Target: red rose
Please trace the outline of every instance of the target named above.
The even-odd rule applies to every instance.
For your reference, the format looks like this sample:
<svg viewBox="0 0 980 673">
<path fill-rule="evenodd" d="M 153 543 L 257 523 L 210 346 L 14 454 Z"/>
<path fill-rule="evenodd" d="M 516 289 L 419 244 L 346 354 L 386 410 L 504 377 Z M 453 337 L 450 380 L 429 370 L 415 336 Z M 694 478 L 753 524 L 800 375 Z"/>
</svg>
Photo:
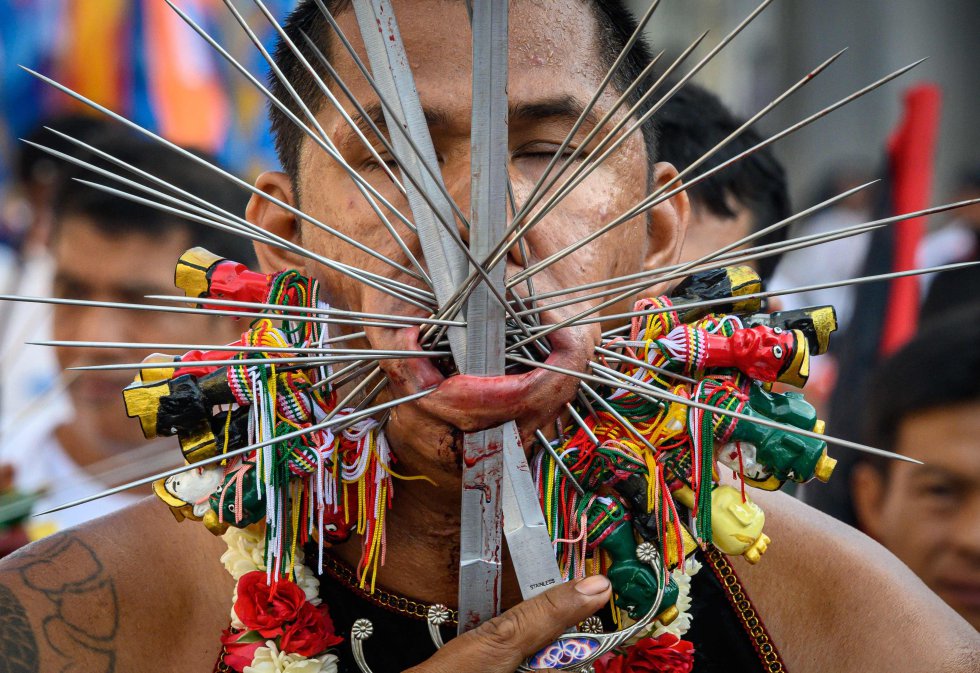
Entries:
<svg viewBox="0 0 980 673">
<path fill-rule="evenodd" d="M 245 667 L 252 664 L 256 649 L 265 645 L 265 641 L 261 639 L 254 639 L 254 642 L 240 642 L 249 632 L 244 631 L 234 631 L 227 629 L 222 632 L 221 641 L 224 647 L 223 662 L 235 671 L 241 673 Z"/>
<path fill-rule="evenodd" d="M 607 653 L 598 659 L 594 664 L 595 673 L 625 673 L 626 655 L 615 655 L 611 653 Z"/>
<path fill-rule="evenodd" d="M 601 658 L 595 665 L 595 673 L 690 673 L 693 669 L 693 643 L 682 640 L 671 634 L 664 634 L 657 638 L 647 638 L 639 640 L 624 653 L 609 659 Z"/>
<path fill-rule="evenodd" d="M 626 653 L 626 665 L 625 672 L 630 673 L 690 673 L 693 669 L 693 657 L 694 649 L 692 643 L 680 639 L 674 635 L 667 633 L 655 638 L 647 638 L 637 641 Z"/>
<path fill-rule="evenodd" d="M 285 627 L 280 644 L 280 649 L 285 652 L 299 654 L 306 657 L 314 656 L 322 653 L 329 648 L 338 645 L 343 639 L 335 634 L 333 625 L 325 606 L 316 607 L 309 603 L 305 603 L 293 622 Z"/>
<path fill-rule="evenodd" d="M 235 613 L 248 629 L 257 631 L 266 638 L 275 637 L 282 634 L 284 624 L 293 621 L 306 601 L 305 594 L 299 586 L 290 581 L 281 579 L 271 587 L 266 581 L 266 574 L 261 571 L 254 571 L 244 575 L 239 579 L 237 587 L 237 599 L 234 605 Z"/>
</svg>

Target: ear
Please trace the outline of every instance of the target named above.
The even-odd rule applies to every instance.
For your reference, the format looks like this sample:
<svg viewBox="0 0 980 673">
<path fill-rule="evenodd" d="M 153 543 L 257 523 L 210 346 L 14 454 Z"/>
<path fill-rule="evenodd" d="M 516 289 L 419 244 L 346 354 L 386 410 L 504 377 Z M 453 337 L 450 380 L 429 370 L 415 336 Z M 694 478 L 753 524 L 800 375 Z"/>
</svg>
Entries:
<svg viewBox="0 0 980 673">
<path fill-rule="evenodd" d="M 648 246 L 644 269 L 651 270 L 675 263 L 679 258 L 686 233 L 691 209 L 687 192 L 683 191 L 656 205 L 651 211 L 648 223 Z M 665 162 L 658 162 L 654 167 L 654 192 L 663 189 L 664 193 L 672 192 L 682 185 L 680 181 L 664 187 L 678 176 L 678 172 L 672 164 Z"/>
<path fill-rule="evenodd" d="M 281 238 L 300 245 L 300 229 L 295 215 L 265 197 L 253 193 L 246 208 L 246 219 L 251 223 Z M 284 249 L 256 242 L 255 249 L 262 269 L 268 273 L 285 269 L 294 269 L 305 270 L 307 258 Z M 291 180 L 284 172 L 263 172 L 256 180 L 255 186 L 265 194 L 291 206 L 297 207 Z"/>
<path fill-rule="evenodd" d="M 860 461 L 852 470 L 850 487 L 853 505 L 860 529 L 873 538 L 881 540 L 881 516 L 886 487 L 885 478 L 881 471 L 873 466 Z"/>
</svg>

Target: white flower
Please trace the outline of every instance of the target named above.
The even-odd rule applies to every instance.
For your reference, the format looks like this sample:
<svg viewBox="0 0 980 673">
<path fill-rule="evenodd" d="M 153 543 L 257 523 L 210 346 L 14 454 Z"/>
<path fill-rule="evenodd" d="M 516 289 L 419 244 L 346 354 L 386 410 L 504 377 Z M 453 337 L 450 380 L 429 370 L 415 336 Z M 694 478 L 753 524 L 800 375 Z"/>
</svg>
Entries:
<svg viewBox="0 0 980 673">
<path fill-rule="evenodd" d="M 230 610 L 230 615 L 231 627 L 236 629 L 243 630 L 246 628 L 243 622 L 239 618 L 234 607 L 237 600 L 237 582 L 236 587 L 233 592 L 232 601 L 232 606 Z"/>
<path fill-rule="evenodd" d="M 242 529 L 230 527 L 222 537 L 229 548 L 222 554 L 220 559 L 226 569 L 236 581 L 245 574 L 258 570 L 265 570 L 264 562 L 265 550 L 265 531 L 259 526 Z"/>
<path fill-rule="evenodd" d="M 319 594 L 319 580 L 313 572 L 303 562 L 302 552 L 298 551 L 294 568 L 294 578 L 295 582 L 303 591 L 308 602 L 315 606 L 320 605 L 321 601 Z"/>
<path fill-rule="evenodd" d="M 255 652 L 252 664 L 243 668 L 243 673 L 337 673 L 337 657 L 332 654 L 319 655 L 319 657 L 307 658 L 301 655 L 279 652 L 273 641 L 267 641 L 268 647 L 259 647 Z"/>
<path fill-rule="evenodd" d="M 692 603 L 690 596 L 691 578 L 699 572 L 702 566 L 694 557 L 688 557 L 683 569 L 677 568 L 672 571 L 671 575 L 678 587 L 678 596 L 675 606 L 680 614 L 669 624 L 665 626 L 656 621 L 651 624 L 652 629 L 648 632 L 650 636 L 657 637 L 665 633 L 671 633 L 679 638 L 686 634 L 691 625 L 692 617 L 689 611 Z"/>
</svg>

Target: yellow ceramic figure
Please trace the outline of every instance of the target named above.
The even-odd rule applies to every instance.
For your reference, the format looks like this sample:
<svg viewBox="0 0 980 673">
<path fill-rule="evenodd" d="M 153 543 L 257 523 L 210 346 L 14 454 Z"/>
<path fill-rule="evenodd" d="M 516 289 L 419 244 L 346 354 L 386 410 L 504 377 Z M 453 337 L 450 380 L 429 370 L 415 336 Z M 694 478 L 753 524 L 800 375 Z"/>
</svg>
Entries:
<svg viewBox="0 0 980 673">
<path fill-rule="evenodd" d="M 719 486 L 713 489 L 711 507 L 712 541 L 719 550 L 728 555 L 741 555 L 750 563 L 757 563 L 769 545 L 770 538 L 762 532 L 765 521 L 765 515 L 761 508 L 747 497 L 743 500 L 740 491 L 730 486 Z M 693 491 L 686 487 L 682 487 L 673 493 L 686 507 L 693 510 L 695 500 Z"/>
</svg>

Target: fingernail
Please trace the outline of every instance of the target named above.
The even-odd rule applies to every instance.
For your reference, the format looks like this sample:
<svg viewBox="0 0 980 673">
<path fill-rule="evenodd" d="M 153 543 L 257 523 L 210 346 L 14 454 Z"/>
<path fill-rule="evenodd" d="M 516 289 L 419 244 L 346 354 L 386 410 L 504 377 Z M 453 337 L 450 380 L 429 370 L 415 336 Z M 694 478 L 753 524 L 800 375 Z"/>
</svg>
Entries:
<svg viewBox="0 0 980 673">
<path fill-rule="evenodd" d="M 597 595 L 603 593 L 609 589 L 610 585 L 609 581 L 605 576 L 599 575 L 595 575 L 582 580 L 575 585 L 575 589 L 580 593 L 589 596 Z"/>
</svg>

